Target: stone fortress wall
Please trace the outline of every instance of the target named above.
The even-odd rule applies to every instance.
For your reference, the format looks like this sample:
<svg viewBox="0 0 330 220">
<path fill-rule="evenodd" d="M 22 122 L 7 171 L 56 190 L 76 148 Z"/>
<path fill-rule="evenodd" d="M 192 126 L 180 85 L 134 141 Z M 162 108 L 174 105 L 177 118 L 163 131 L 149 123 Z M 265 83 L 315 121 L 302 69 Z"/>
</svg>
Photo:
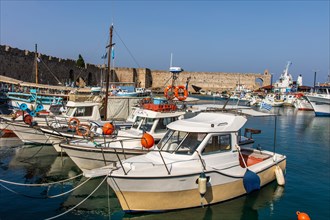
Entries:
<svg viewBox="0 0 330 220">
<path fill-rule="evenodd" d="M 62 84 L 74 82 L 77 78 L 82 77 L 86 82 L 88 86 L 95 86 L 100 85 L 101 77 L 104 79 L 106 71 L 106 67 L 104 66 L 85 63 L 85 68 L 78 68 L 76 65 L 76 60 L 59 58 L 37 53 L 40 60 L 38 64 L 38 83 L 43 84 L 58 85 L 60 80 Z M 184 71 L 180 73 L 176 82 L 177 85 L 185 85 L 189 78 L 189 91 L 193 91 L 191 85 L 195 85 L 201 87 L 205 90 L 218 91 L 230 91 L 236 88 L 238 84 L 243 85 L 248 89 L 256 89 L 262 86 L 269 85 L 271 81 L 271 76 L 267 70 L 263 73 L 235 73 L 213 72 L 190 72 Z M 32 82 L 36 81 L 34 60 L 35 52 L 15 48 L 5 45 L 0 45 L 0 75 L 14 78 L 23 81 Z M 172 74 L 167 70 L 151 70 L 147 68 L 126 68 L 116 67 L 110 75 L 110 81 L 133 84 L 136 86 L 162 90 L 172 83 Z"/>
</svg>

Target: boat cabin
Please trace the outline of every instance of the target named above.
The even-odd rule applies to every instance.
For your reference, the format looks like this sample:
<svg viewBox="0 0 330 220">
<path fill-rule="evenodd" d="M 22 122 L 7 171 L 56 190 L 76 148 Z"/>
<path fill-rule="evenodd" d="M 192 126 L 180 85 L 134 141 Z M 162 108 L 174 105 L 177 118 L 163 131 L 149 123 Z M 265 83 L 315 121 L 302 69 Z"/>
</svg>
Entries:
<svg viewBox="0 0 330 220">
<path fill-rule="evenodd" d="M 79 120 L 101 120 L 100 112 L 99 109 L 101 105 L 101 103 L 99 102 L 76 102 L 68 101 L 67 106 L 66 104 L 67 109 L 66 113 L 63 115 L 66 117 L 72 117 L 79 118 Z"/>
<path fill-rule="evenodd" d="M 167 131 L 167 125 L 179 119 L 184 118 L 185 112 L 181 111 L 171 112 L 170 111 L 166 112 L 158 112 L 146 109 L 135 109 L 134 112 L 134 119 L 135 119 L 131 128 L 131 130 L 142 131 L 150 133 L 154 138 L 156 141 L 161 139 L 166 131 Z"/>
</svg>

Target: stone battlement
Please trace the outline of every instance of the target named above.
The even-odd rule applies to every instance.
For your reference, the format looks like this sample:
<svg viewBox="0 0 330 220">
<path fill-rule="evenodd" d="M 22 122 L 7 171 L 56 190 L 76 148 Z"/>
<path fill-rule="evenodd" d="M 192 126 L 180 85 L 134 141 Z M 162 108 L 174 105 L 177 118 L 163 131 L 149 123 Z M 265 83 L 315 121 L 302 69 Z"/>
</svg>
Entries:
<svg viewBox="0 0 330 220">
<path fill-rule="evenodd" d="M 60 58 L 38 53 L 38 57 L 42 60 L 38 64 L 38 83 L 57 85 L 60 81 L 62 84 L 74 82 L 78 77 L 83 77 L 88 86 L 93 86 L 100 85 L 101 77 L 104 79 L 106 74 L 106 65 L 85 64 L 85 68 L 80 68 L 76 66 L 76 60 Z M 214 72 L 190 72 L 184 71 L 180 73 L 176 82 L 179 85 L 185 85 L 189 78 L 189 91 L 193 91 L 191 85 L 195 85 L 201 87 L 205 90 L 217 91 L 232 90 L 236 88 L 238 84 L 243 85 L 247 89 L 255 89 L 261 86 L 270 84 L 271 76 L 266 69 L 265 73 L 236 73 Z M 34 62 L 35 52 L 13 48 L 7 45 L 0 45 L 0 75 L 8 76 L 20 80 L 30 82 L 35 82 L 35 68 Z M 167 70 L 151 70 L 147 68 L 116 67 L 110 75 L 110 81 L 119 82 L 130 82 L 137 86 L 162 90 L 170 84 L 172 74 Z"/>
</svg>

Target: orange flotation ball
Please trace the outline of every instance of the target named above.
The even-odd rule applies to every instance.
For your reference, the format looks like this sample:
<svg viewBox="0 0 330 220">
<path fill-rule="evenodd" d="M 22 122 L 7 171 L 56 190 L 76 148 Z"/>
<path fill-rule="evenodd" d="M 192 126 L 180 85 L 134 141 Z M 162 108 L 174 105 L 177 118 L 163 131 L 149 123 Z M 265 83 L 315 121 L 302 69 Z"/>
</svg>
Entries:
<svg viewBox="0 0 330 220">
<path fill-rule="evenodd" d="M 309 218 L 308 214 L 301 212 L 298 211 L 296 212 L 298 220 L 310 220 L 310 216 Z"/>
<path fill-rule="evenodd" d="M 115 128 L 114 125 L 109 122 L 108 122 L 104 124 L 102 130 L 103 130 L 103 134 L 106 135 L 110 135 L 114 132 Z"/>
<path fill-rule="evenodd" d="M 144 133 L 141 139 L 141 144 L 143 147 L 148 149 L 154 146 L 154 142 L 155 144 L 153 136 L 147 133 Z"/>
<path fill-rule="evenodd" d="M 31 115 L 27 114 L 25 114 L 23 118 L 24 123 L 30 125 L 32 124 L 33 118 Z"/>
</svg>

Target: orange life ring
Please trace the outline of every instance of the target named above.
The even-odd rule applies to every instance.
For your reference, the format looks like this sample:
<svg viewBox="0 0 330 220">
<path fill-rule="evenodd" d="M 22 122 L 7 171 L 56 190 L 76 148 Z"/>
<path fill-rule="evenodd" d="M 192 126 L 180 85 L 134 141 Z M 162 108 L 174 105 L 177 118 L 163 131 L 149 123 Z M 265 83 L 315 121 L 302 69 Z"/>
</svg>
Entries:
<svg viewBox="0 0 330 220">
<path fill-rule="evenodd" d="M 75 118 L 71 118 L 68 123 L 68 127 L 71 129 L 77 129 L 78 126 L 79 128 L 80 123 L 79 119 Z"/>
<path fill-rule="evenodd" d="M 183 101 L 187 98 L 189 94 L 188 92 L 185 88 L 185 86 L 181 85 L 182 86 L 177 86 L 175 89 L 175 96 L 179 101 Z"/>
<path fill-rule="evenodd" d="M 85 136 L 89 135 L 90 131 L 90 126 L 85 124 L 79 124 L 79 125 L 76 130 L 77 135 L 81 136 Z"/>
<path fill-rule="evenodd" d="M 165 88 L 164 92 L 164 96 L 169 100 L 171 100 L 175 98 L 175 93 L 176 87 L 174 86 L 169 85 L 169 86 Z"/>
</svg>

